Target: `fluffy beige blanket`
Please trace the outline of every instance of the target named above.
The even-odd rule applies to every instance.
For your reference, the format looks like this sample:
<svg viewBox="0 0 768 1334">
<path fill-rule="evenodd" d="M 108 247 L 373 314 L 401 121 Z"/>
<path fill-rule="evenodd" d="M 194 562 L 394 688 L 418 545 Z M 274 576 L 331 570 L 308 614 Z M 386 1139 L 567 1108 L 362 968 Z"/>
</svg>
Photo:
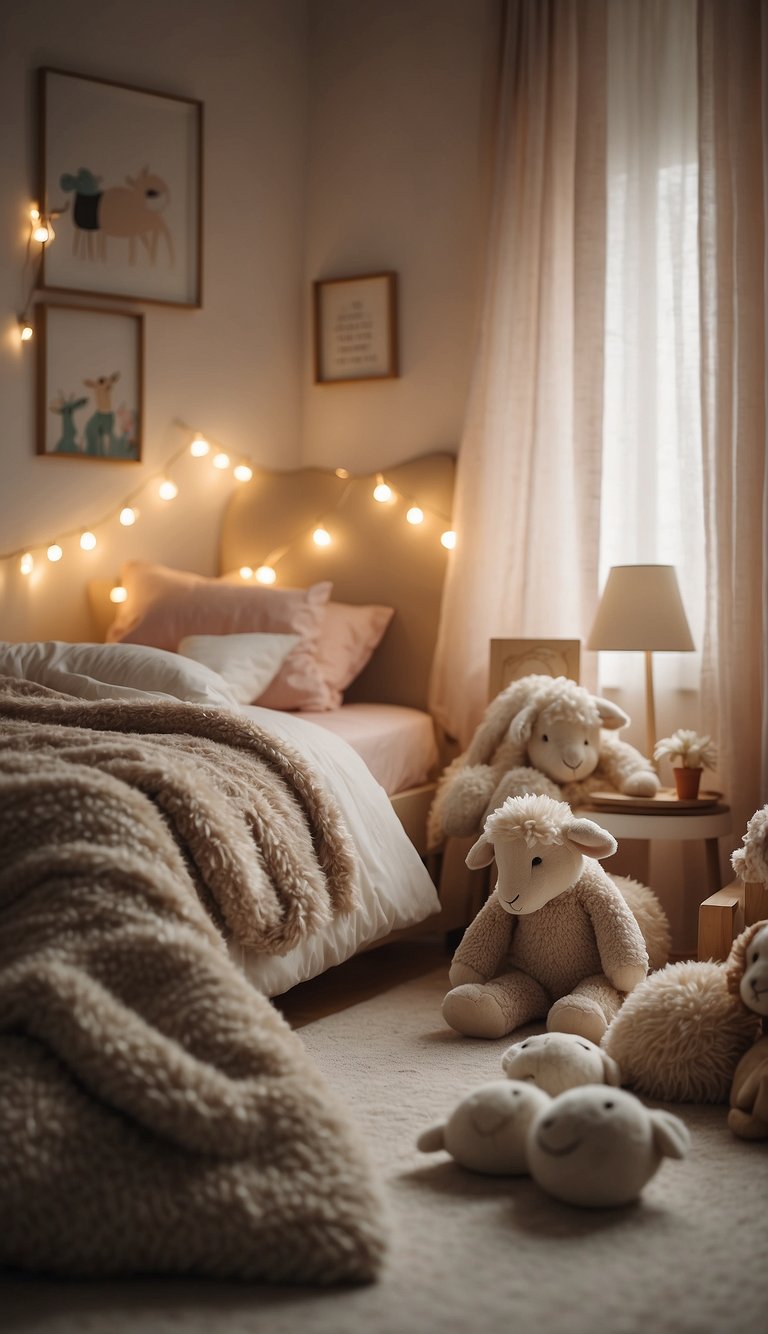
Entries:
<svg viewBox="0 0 768 1334">
<path fill-rule="evenodd" d="M 188 1272 L 286 1282 L 368 1281 L 376 1275 L 387 1243 L 381 1197 L 356 1131 L 278 1012 L 240 974 L 226 952 L 225 933 L 262 950 L 286 951 L 308 930 L 354 904 L 354 860 L 337 809 L 299 757 L 233 716 L 182 703 L 79 701 L 31 684 L 0 681 L 0 1265 L 71 1273 Z"/>
</svg>

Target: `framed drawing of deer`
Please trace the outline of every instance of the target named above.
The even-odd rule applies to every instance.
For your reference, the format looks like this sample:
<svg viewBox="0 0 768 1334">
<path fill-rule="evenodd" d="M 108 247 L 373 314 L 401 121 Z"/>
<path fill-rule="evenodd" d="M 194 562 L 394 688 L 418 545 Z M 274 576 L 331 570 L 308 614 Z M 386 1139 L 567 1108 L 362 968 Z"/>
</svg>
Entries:
<svg viewBox="0 0 768 1334">
<path fill-rule="evenodd" d="M 41 304 L 36 307 L 38 367 L 37 424 L 37 453 L 49 456 L 119 462 L 141 461 L 143 425 L 143 315 L 117 309 Z"/>
<path fill-rule="evenodd" d="M 43 246 L 40 286 L 46 291 L 88 294 L 199 308 L 202 303 L 202 102 L 45 67 L 39 69 L 39 211 L 54 224 L 54 239 Z"/>
</svg>

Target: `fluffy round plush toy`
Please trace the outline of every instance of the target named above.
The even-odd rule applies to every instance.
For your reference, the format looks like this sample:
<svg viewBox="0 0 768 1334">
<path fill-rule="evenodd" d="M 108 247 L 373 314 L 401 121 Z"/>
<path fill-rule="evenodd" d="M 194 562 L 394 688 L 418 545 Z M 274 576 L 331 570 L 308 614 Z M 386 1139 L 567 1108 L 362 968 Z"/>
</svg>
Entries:
<svg viewBox="0 0 768 1334">
<path fill-rule="evenodd" d="M 768 1034 L 765 1029 L 768 1015 L 768 921 L 762 921 L 747 929 L 739 938 L 739 954 L 734 956 L 729 981 L 731 988 L 738 987 L 738 994 L 745 1007 L 762 1018 L 763 1036 L 747 1049 L 737 1065 L 731 1085 L 728 1125 L 736 1136 L 747 1139 L 768 1139 Z"/>
<path fill-rule="evenodd" d="M 456 1031 L 472 1037 L 499 1038 L 526 1023 L 546 1018 L 548 1030 L 577 1033 L 598 1044 L 627 994 L 645 978 L 649 962 L 644 936 L 630 906 L 633 881 L 619 887 L 596 862 L 616 850 L 614 837 L 589 819 L 575 818 L 568 805 L 545 796 L 510 797 L 486 821 L 484 831 L 465 859 L 471 868 L 497 861 L 497 887 L 466 931 L 454 955 L 449 975 L 452 988 L 443 1002 L 443 1017 Z M 665 916 L 657 902 L 657 916 Z"/>
<path fill-rule="evenodd" d="M 596 1208 L 626 1205 L 637 1199 L 666 1156 L 681 1159 L 687 1152 L 691 1141 L 683 1121 L 667 1111 L 647 1109 L 637 1097 L 621 1089 L 609 1089 L 604 1085 L 587 1085 L 563 1092 L 537 1114 L 528 1132 L 527 1153 L 529 1171 L 534 1180 L 552 1196 L 569 1204 Z"/>
<path fill-rule="evenodd" d="M 502 1068 L 510 1079 L 529 1082 L 550 1095 L 555 1096 L 573 1087 L 603 1083 L 617 1088 L 621 1083 L 620 1070 L 615 1060 L 594 1043 L 579 1035 L 567 1033 L 550 1032 L 530 1036 L 508 1048 L 502 1056 Z"/>
<path fill-rule="evenodd" d="M 503 1175 L 527 1174 L 526 1144 L 528 1129 L 535 1115 L 551 1101 L 539 1088 L 518 1081 L 502 1080 L 482 1085 L 461 1100 L 446 1121 L 425 1130 L 417 1138 L 417 1147 L 425 1153 L 445 1149 L 459 1164 L 476 1172 Z"/>
<path fill-rule="evenodd" d="M 430 847 L 438 848 L 446 836 L 467 837 L 478 833 L 487 815 L 508 797 L 528 793 L 543 794 L 578 807 L 596 790 L 616 791 L 633 796 L 653 796 L 661 787 L 651 762 L 627 743 L 610 734 L 629 724 L 629 717 L 613 703 L 595 696 L 568 678 L 530 675 L 512 683 L 491 702 L 467 750 L 448 766 L 441 777 L 429 815 L 427 836 Z"/>
</svg>

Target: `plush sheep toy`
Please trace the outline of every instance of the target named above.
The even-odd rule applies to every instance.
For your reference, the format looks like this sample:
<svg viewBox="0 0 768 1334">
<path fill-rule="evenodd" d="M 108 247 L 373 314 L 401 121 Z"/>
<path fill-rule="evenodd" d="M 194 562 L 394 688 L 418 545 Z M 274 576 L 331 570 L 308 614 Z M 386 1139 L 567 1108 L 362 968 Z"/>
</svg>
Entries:
<svg viewBox="0 0 768 1334">
<path fill-rule="evenodd" d="M 430 848 L 438 848 L 446 836 L 467 837 L 478 834 L 488 814 L 502 804 L 508 796 L 538 793 L 579 806 L 596 790 L 605 790 L 643 797 L 653 796 L 661 786 L 650 761 L 629 744 L 610 734 L 630 723 L 627 715 L 613 703 L 590 695 L 588 691 L 567 678 L 531 674 L 512 683 L 489 705 L 468 749 L 448 766 L 439 781 L 428 819 L 427 837 Z"/>
<path fill-rule="evenodd" d="M 596 862 L 617 850 L 614 838 L 590 819 L 575 818 L 568 805 L 543 795 L 510 798 L 486 820 L 484 832 L 466 857 L 469 867 L 488 865 L 496 857 L 498 872 L 497 887 L 466 931 L 452 961 L 449 975 L 452 988 L 443 1002 L 443 1015 L 450 1027 L 467 1036 L 498 1038 L 526 1023 L 546 1017 L 548 1030 L 577 1033 L 598 1044 L 627 993 L 645 978 L 650 963 L 646 942 L 628 901 L 635 882 L 627 881 L 621 890 Z M 665 916 L 650 889 L 636 886 L 645 901 L 647 919 L 657 923 L 660 936 L 667 930 Z"/>
<path fill-rule="evenodd" d="M 445 1121 L 422 1132 L 417 1139 L 417 1147 L 425 1153 L 445 1149 L 460 1165 L 477 1172 L 498 1175 L 517 1175 L 527 1173 L 526 1143 L 529 1128 L 536 1114 L 550 1103 L 550 1099 L 542 1090 L 519 1081 L 501 1080 L 482 1085 L 463 1098 Z"/>
<path fill-rule="evenodd" d="M 579 1035 L 559 1032 L 550 1032 L 532 1035 L 510 1046 L 502 1055 L 502 1068 L 510 1079 L 529 1083 L 552 1096 L 578 1086 L 601 1083 L 616 1087 L 622 1083 L 619 1067 L 615 1060 L 594 1043 Z"/>
<path fill-rule="evenodd" d="M 731 985 L 738 985 L 740 999 L 746 1007 L 762 1018 L 763 1034 L 742 1056 L 735 1070 L 731 1086 L 728 1125 L 736 1136 L 746 1139 L 768 1139 L 768 1032 L 765 1024 L 768 1013 L 768 921 L 763 921 L 748 929 L 740 938 L 740 948 L 743 952 L 743 969 L 739 978 L 737 968 L 731 975 Z"/>
<path fill-rule="evenodd" d="M 658 1169 L 664 1157 L 683 1158 L 691 1145 L 688 1131 L 681 1119 L 664 1110 L 648 1110 L 636 1096 L 621 1089 L 609 1089 L 602 1085 L 584 1085 L 559 1095 L 537 1114 L 528 1131 L 527 1156 L 530 1175 L 549 1194 L 566 1203 L 593 1208 L 622 1206 L 633 1202 Z"/>
</svg>

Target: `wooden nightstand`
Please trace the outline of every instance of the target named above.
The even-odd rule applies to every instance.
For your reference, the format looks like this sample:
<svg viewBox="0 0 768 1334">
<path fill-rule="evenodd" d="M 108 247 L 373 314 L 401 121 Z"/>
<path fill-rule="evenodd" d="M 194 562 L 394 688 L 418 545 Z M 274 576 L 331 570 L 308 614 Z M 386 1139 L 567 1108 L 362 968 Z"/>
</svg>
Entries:
<svg viewBox="0 0 768 1334">
<path fill-rule="evenodd" d="M 731 833 L 730 807 L 715 797 L 705 797 L 695 802 L 679 802 L 672 790 L 663 789 L 655 798 L 630 798 L 615 794 L 595 795 L 590 802 L 578 811 L 606 829 L 617 839 L 635 840 L 646 843 L 644 880 L 648 878 L 650 843 L 657 840 L 683 841 L 698 840 L 704 843 L 707 882 L 706 887 L 711 894 L 721 888 L 721 878 L 718 839 Z"/>
</svg>

